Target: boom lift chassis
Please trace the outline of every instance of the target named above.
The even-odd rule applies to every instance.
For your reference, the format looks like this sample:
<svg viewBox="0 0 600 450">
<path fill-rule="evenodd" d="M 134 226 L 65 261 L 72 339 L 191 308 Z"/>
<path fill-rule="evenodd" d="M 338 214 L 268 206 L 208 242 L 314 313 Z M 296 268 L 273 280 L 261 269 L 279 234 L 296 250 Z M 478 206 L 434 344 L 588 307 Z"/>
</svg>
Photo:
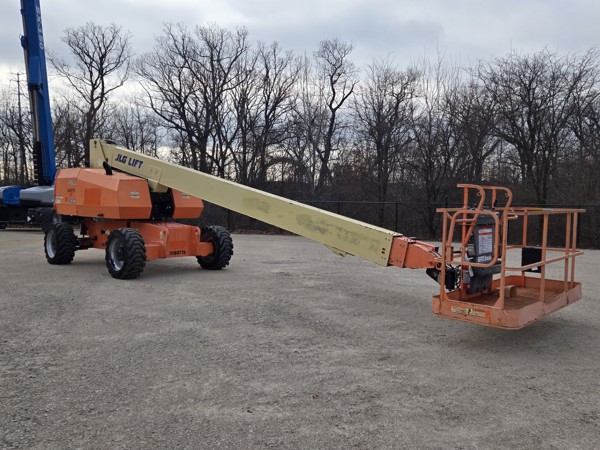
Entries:
<svg viewBox="0 0 600 450">
<path fill-rule="evenodd" d="M 91 168 L 61 169 L 57 175 L 55 187 L 55 209 L 64 220 L 47 230 L 45 238 L 46 257 L 50 264 L 69 264 L 77 251 L 92 248 L 103 249 L 109 273 L 119 279 L 136 278 L 141 274 L 147 261 L 159 258 L 195 256 L 203 268 L 217 270 L 227 266 L 233 253 L 233 242 L 227 230 L 216 226 L 201 228 L 173 222 L 174 219 L 199 217 L 203 209 L 203 199 L 322 243 L 340 255 L 352 254 L 384 266 L 426 269 L 428 275 L 440 283 L 440 293 L 433 297 L 433 313 L 439 316 L 500 328 L 518 329 L 580 299 L 582 287 L 575 280 L 575 258 L 583 253 L 576 249 L 577 219 L 581 209 L 541 209 L 512 207 L 512 192 L 505 188 L 460 184 L 463 191 L 463 207 L 437 209 L 443 218 L 443 234 L 441 248 L 392 231 L 377 227 L 131 151 L 101 140 L 91 140 Z M 563 247 L 548 247 L 549 220 L 560 216 L 565 220 L 565 238 Z M 541 245 L 534 247 L 528 241 L 529 217 L 542 217 Z M 509 245 L 509 225 L 521 225 L 522 235 L 519 245 Z M 547 278 L 548 265 L 563 263 L 563 279 Z M 80 223 L 80 236 L 76 237 L 70 223 Z M 521 250 L 521 265 L 515 264 L 513 252 Z"/>
</svg>

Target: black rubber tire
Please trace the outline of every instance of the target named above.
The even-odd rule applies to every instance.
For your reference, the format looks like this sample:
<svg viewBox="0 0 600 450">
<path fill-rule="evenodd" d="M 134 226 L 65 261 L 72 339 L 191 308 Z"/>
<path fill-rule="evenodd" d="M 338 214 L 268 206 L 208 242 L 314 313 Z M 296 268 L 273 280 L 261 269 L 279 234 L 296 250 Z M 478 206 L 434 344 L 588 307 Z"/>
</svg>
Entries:
<svg viewBox="0 0 600 450">
<path fill-rule="evenodd" d="M 38 214 L 37 221 L 41 226 L 43 231 L 47 232 L 53 225 L 61 222 L 61 217 L 57 214 L 53 208 L 42 208 Z"/>
<path fill-rule="evenodd" d="M 198 256 L 197 258 L 198 262 L 203 269 L 212 270 L 220 270 L 226 267 L 229 263 L 233 254 L 233 242 L 229 232 L 226 228 L 219 226 L 211 226 L 207 227 L 204 227 L 201 232 L 201 242 L 210 242 L 214 245 L 214 250 L 212 254 L 205 256 Z"/>
<path fill-rule="evenodd" d="M 112 277 L 118 279 L 133 279 L 140 276 L 144 269 L 146 261 L 146 254 L 145 243 L 141 235 L 137 229 L 131 228 L 121 228 L 110 233 L 107 243 L 105 257 L 106 265 Z"/>
<path fill-rule="evenodd" d="M 77 238 L 74 233 L 73 228 L 69 223 L 58 223 L 53 225 L 45 232 L 44 243 L 45 256 L 49 264 L 58 265 L 62 265 L 71 263 L 74 257 L 78 242 Z"/>
<path fill-rule="evenodd" d="M 7 228 L 7 224 L 3 223 L 1 224 L 0 225 L 0 230 L 3 230 Z"/>
</svg>

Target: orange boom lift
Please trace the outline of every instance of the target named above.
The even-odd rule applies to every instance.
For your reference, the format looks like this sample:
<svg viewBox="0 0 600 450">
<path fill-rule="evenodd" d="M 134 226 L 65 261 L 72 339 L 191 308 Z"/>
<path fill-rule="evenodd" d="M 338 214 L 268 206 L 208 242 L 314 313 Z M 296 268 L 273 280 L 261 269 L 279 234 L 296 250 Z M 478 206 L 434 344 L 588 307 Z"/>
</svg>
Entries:
<svg viewBox="0 0 600 450">
<path fill-rule="evenodd" d="M 440 286 L 439 294 L 433 297 L 433 311 L 436 315 L 499 328 L 518 329 L 580 299 L 582 287 L 575 280 L 575 258 L 583 253 L 576 248 L 577 219 L 581 209 L 541 209 L 512 207 L 512 191 L 501 187 L 469 185 L 458 185 L 463 191 L 463 207 L 438 209 L 443 218 L 442 248 L 403 235 L 205 174 L 133 152 L 102 140 L 93 140 L 91 144 L 92 168 L 63 169 L 58 172 L 55 187 L 55 210 L 63 220 L 46 231 L 44 251 L 50 264 L 69 264 L 77 251 L 92 248 L 104 250 L 107 269 L 115 279 L 133 279 L 141 274 L 147 261 L 162 258 L 194 256 L 204 269 L 219 270 L 228 265 L 233 254 L 233 243 L 229 232 L 223 227 L 213 226 L 202 228 L 176 223 L 174 219 L 199 217 L 203 209 L 203 199 L 320 242 L 339 254 L 352 254 L 382 265 L 425 270 Z M 563 246 L 548 247 L 549 221 L 562 216 L 566 229 Z M 528 241 L 529 217 L 542 217 L 542 244 L 534 247 Z M 522 236 L 518 244 L 510 245 L 508 239 L 510 227 L 520 227 Z M 561 266 L 561 278 L 548 278 L 550 264 Z M 72 223 L 80 224 L 80 236 L 75 235 Z"/>
<path fill-rule="evenodd" d="M 203 199 L 324 244 L 338 254 L 352 254 L 383 266 L 422 269 L 440 285 L 440 293 L 433 297 L 433 311 L 436 315 L 494 327 L 512 329 L 520 328 L 580 299 L 582 286 L 575 280 L 575 258 L 583 253 L 575 248 L 579 209 L 537 209 L 512 207 L 512 192 L 506 188 L 459 185 L 463 192 L 463 206 L 456 209 L 445 208 L 437 210 L 443 215 L 442 248 L 387 230 L 137 153 L 102 140 L 90 141 L 90 168 L 61 169 L 54 178 L 54 156 L 48 95 L 39 0 L 21 0 L 24 28 L 23 45 L 32 99 L 31 108 L 36 127 L 35 146 L 43 166 L 41 181 L 54 182 L 55 222 L 45 226 L 44 248 L 47 261 L 55 265 L 71 264 L 77 251 L 93 248 L 104 250 L 106 265 L 111 276 L 118 279 L 133 279 L 141 275 L 147 262 L 158 258 L 195 257 L 203 269 L 218 270 L 227 267 L 233 254 L 233 244 L 229 231 L 219 226 L 198 227 L 176 223 L 177 219 L 198 218 L 203 210 Z M 548 247 L 549 221 L 561 216 L 565 222 L 565 236 L 561 247 Z M 539 216 L 543 223 L 541 245 L 531 246 L 528 240 L 528 221 L 531 216 Z M 3 195 L 13 206 L 26 208 L 13 195 L 24 190 L 17 186 L 5 190 Z M 509 226 L 521 226 L 522 236 L 518 245 L 509 245 Z M 549 278 L 551 264 L 559 267 L 560 277 Z M 80 225 L 77 236 L 72 225 Z"/>
</svg>

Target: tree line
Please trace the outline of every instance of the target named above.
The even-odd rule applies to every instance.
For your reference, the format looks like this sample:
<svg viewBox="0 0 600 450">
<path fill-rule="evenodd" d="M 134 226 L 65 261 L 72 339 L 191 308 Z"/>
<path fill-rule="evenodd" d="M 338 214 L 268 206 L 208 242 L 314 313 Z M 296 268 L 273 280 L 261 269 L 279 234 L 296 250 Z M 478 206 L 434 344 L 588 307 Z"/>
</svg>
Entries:
<svg viewBox="0 0 600 450">
<path fill-rule="evenodd" d="M 591 205 L 584 236 L 589 246 L 600 246 L 599 218 L 600 188 L 600 70 L 598 49 L 592 48 L 582 54 L 559 54 L 546 48 L 527 54 L 513 52 L 465 67 L 452 66 L 440 58 L 402 65 L 390 58 L 374 60 L 364 68 L 352 63 L 353 44 L 336 39 L 323 40 L 311 54 L 297 55 L 275 43 L 251 42 L 246 28 L 226 29 L 213 24 L 189 28 L 181 24 L 165 24 L 149 52 L 134 54 L 131 34 L 117 25 L 103 26 L 91 23 L 64 30 L 62 40 L 71 53 L 67 60 L 50 53 L 54 132 L 58 167 L 89 165 L 89 138 L 107 138 L 125 147 L 251 186 L 306 201 L 373 201 L 377 206 L 368 220 L 384 225 L 388 201 L 399 201 L 415 206 L 405 212 L 415 216 L 415 226 L 427 237 L 435 236 L 439 226 L 434 207 L 454 201 L 457 182 L 510 186 L 520 203 Z M 31 176 L 30 116 L 18 110 L 15 82 L 6 84 L 0 94 L 0 147 L 2 184 L 26 182 Z"/>
</svg>

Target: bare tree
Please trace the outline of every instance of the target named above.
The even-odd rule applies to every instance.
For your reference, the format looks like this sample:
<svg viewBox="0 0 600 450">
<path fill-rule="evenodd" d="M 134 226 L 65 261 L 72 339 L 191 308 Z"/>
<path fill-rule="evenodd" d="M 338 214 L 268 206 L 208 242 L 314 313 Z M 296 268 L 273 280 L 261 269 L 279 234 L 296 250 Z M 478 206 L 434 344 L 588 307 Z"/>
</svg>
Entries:
<svg viewBox="0 0 600 450">
<path fill-rule="evenodd" d="M 255 53 L 248 51 L 238 59 L 234 69 L 238 80 L 242 80 L 233 87 L 224 98 L 215 116 L 215 138 L 217 142 L 220 171 L 225 173 L 225 166 L 232 163 L 230 176 L 243 184 L 251 184 L 255 174 L 256 156 L 255 148 L 251 135 L 252 131 L 256 125 L 256 114 L 259 86 L 259 75 L 256 70 L 257 58 Z"/>
<path fill-rule="evenodd" d="M 176 159 L 195 169 L 199 169 L 199 134 L 203 133 L 199 128 L 199 124 L 204 123 L 205 111 L 200 94 L 201 86 L 189 67 L 191 54 L 198 51 L 197 44 L 188 30 L 182 25 L 165 24 L 162 35 L 155 37 L 154 49 L 137 59 L 135 65 L 135 70 L 141 78 L 142 86 L 146 93 L 145 105 L 151 109 L 161 120 L 163 125 L 173 132 L 170 137 L 179 145 L 180 157 Z"/>
<path fill-rule="evenodd" d="M 514 160 L 523 181 L 533 189 L 536 201 L 540 204 L 547 204 L 551 182 L 570 138 L 569 122 L 573 116 L 577 102 L 584 102 L 577 107 L 583 109 L 591 97 L 587 94 L 596 86 L 598 71 L 598 60 L 596 51 L 590 51 L 582 56 L 570 55 L 561 57 L 546 50 L 529 55 L 522 55 L 512 53 L 491 63 L 481 63 L 478 69 L 478 75 L 486 90 L 494 101 L 496 119 L 495 134 L 514 149 Z"/>
<path fill-rule="evenodd" d="M 319 88 L 321 92 L 321 97 L 325 102 L 327 113 L 322 145 L 315 148 L 320 164 L 319 175 L 317 183 L 317 191 L 321 190 L 326 183 L 331 179 L 331 171 L 330 162 L 333 153 L 337 150 L 336 140 L 343 127 L 341 123 L 340 110 L 353 93 L 358 81 L 358 73 L 356 68 L 349 58 L 353 48 L 352 44 L 343 42 L 337 39 L 320 41 L 319 47 L 315 54 L 318 72 Z"/>
<path fill-rule="evenodd" d="M 289 129 L 290 137 L 284 145 L 284 150 L 293 169 L 291 177 L 298 186 L 298 190 L 311 197 L 315 194 L 319 169 L 319 157 L 326 127 L 326 109 L 322 95 L 322 90 L 315 87 L 313 73 L 314 69 L 310 59 L 304 57 L 301 63 L 297 85 L 295 92 L 294 106 L 289 115 Z"/>
<path fill-rule="evenodd" d="M 185 138 L 186 142 L 180 151 L 188 151 L 190 155 L 180 158 L 188 162 L 193 168 L 206 172 L 211 172 L 214 165 L 218 166 L 219 156 L 215 152 L 218 147 L 214 144 L 215 132 L 215 124 L 224 105 L 225 94 L 241 82 L 235 69 L 238 61 L 247 50 L 247 31 L 241 28 L 233 32 L 214 26 L 197 27 L 194 33 L 190 33 L 183 25 L 166 24 L 162 34 L 155 39 L 155 46 L 153 50 L 139 59 L 136 64 L 136 72 L 142 77 L 142 84 L 147 94 L 147 104 L 161 119 L 165 125 L 175 131 L 177 136 Z"/>
<path fill-rule="evenodd" d="M 236 147 L 231 151 L 238 178 L 242 183 L 260 186 L 266 182 L 269 167 L 277 161 L 281 161 L 281 155 L 271 155 L 270 149 L 282 145 L 287 136 L 286 123 L 288 114 L 292 107 L 293 90 L 298 77 L 299 62 L 291 52 L 283 52 L 277 42 L 269 45 L 259 43 L 257 50 L 250 58 L 251 64 L 244 67 L 243 71 L 252 67 L 250 76 L 245 83 L 240 84 L 231 94 L 236 116 L 239 134 Z"/>
<path fill-rule="evenodd" d="M 196 74 L 201 74 L 200 81 L 203 88 L 204 103 L 207 111 L 205 130 L 211 130 L 210 122 L 214 123 L 218 121 L 219 114 L 222 110 L 228 94 L 238 86 L 246 82 L 251 73 L 250 69 L 238 70 L 241 61 L 248 52 L 247 32 L 246 28 L 238 28 L 233 32 L 214 26 L 196 27 L 196 35 L 199 39 L 201 52 L 192 58 L 192 71 Z M 224 165 L 218 163 L 223 161 L 227 152 L 225 148 L 218 148 L 213 145 L 214 150 L 211 155 L 212 162 L 217 163 L 218 175 L 224 176 Z M 207 146 L 208 141 L 202 145 Z M 215 134 L 219 134 L 217 129 Z"/>
<path fill-rule="evenodd" d="M 89 140 L 94 137 L 100 131 L 99 120 L 110 96 L 114 91 L 123 85 L 128 78 L 131 58 L 131 34 L 118 25 L 102 26 L 89 22 L 84 25 L 76 28 L 65 28 L 62 40 L 69 48 L 75 61 L 71 63 L 53 54 L 49 57 L 53 67 L 60 76 L 64 78 L 77 95 L 80 101 L 76 106 L 84 117 L 83 124 L 84 154 L 83 163 L 89 167 Z"/>
<path fill-rule="evenodd" d="M 115 141 L 129 149 L 151 156 L 158 157 L 158 149 L 161 145 L 165 134 L 161 129 L 158 118 L 155 114 L 137 104 L 132 100 L 132 101 L 119 105 L 111 116 L 111 127 L 112 131 L 111 138 Z"/>
<path fill-rule="evenodd" d="M 53 132 L 54 136 L 56 160 L 57 167 L 77 167 L 84 164 L 85 144 L 85 128 L 84 124 L 85 118 L 78 107 L 76 99 L 69 99 L 65 97 L 59 98 L 55 97 L 52 104 Z"/>
<path fill-rule="evenodd" d="M 418 73 L 412 69 L 401 71 L 388 60 L 377 61 L 368 67 L 366 81 L 358 91 L 353 104 L 357 126 L 358 149 L 359 165 L 364 168 L 364 173 L 369 183 L 375 187 L 377 199 L 379 203 L 378 214 L 378 225 L 383 225 L 385 206 L 383 202 L 388 201 L 388 190 L 394 176 L 399 170 L 400 157 L 407 149 L 412 137 L 410 128 L 414 107 L 414 101 Z"/>
<path fill-rule="evenodd" d="M 573 148 L 561 162 L 565 169 L 558 174 L 564 174 L 561 181 L 561 191 L 568 195 L 576 193 L 581 201 L 597 202 L 600 197 L 600 179 L 597 175 L 600 171 L 600 87 L 596 82 L 596 86 L 592 89 L 581 92 L 575 97 L 574 110 L 569 126 L 573 134 Z M 577 173 L 577 177 L 571 177 L 566 174 Z"/>
<path fill-rule="evenodd" d="M 446 65 L 441 57 L 434 63 L 424 60 L 418 68 L 422 74 L 418 91 L 418 106 L 413 115 L 411 124 L 413 139 L 410 152 L 405 153 L 403 164 L 406 168 L 407 180 L 412 186 L 412 199 L 426 205 L 415 210 L 421 216 L 430 235 L 435 236 L 438 224 L 435 204 L 444 200 L 451 187 L 455 184 L 456 178 L 465 159 L 460 155 L 461 137 L 457 130 L 449 105 L 460 85 L 460 79 L 457 69 Z"/>
<path fill-rule="evenodd" d="M 350 140 L 347 134 L 347 116 L 342 115 L 344 105 L 353 93 L 358 80 L 358 71 L 348 58 L 353 48 L 351 44 L 344 43 L 336 39 L 321 42 L 312 60 L 306 57 L 301 63 L 296 90 L 295 106 L 289 115 L 289 124 L 290 136 L 285 148 L 290 166 L 294 168 L 294 178 L 300 178 L 309 189 L 307 193 L 310 197 L 323 191 L 324 186 L 332 179 L 332 162 L 340 151 L 348 148 L 347 144 Z"/>
<path fill-rule="evenodd" d="M 18 137 L 15 131 L 17 129 L 15 121 L 13 93 L 7 89 L 0 90 L 0 151 L 2 155 L 2 182 L 8 184 L 17 182 L 19 178 L 19 159 L 18 161 L 19 148 Z"/>
<path fill-rule="evenodd" d="M 449 91 L 446 96 L 446 106 L 448 113 L 448 119 L 452 125 L 454 136 L 458 146 L 457 153 L 458 158 L 455 177 L 465 182 L 476 183 L 482 183 L 485 177 L 498 178 L 499 174 L 495 174 L 489 163 L 491 158 L 498 151 L 501 141 L 494 134 L 495 121 L 493 99 L 474 79 L 466 79 L 455 89 Z"/>
<path fill-rule="evenodd" d="M 30 182 L 30 175 L 31 171 L 29 165 L 32 158 L 32 149 L 30 137 L 32 134 L 30 115 L 25 113 L 20 105 L 22 92 L 20 86 L 14 90 L 8 88 L 0 90 L 0 151 L 2 155 L 3 170 L 2 171 L 2 178 L 5 183 L 12 183 L 17 182 L 21 185 L 25 185 Z"/>
</svg>

